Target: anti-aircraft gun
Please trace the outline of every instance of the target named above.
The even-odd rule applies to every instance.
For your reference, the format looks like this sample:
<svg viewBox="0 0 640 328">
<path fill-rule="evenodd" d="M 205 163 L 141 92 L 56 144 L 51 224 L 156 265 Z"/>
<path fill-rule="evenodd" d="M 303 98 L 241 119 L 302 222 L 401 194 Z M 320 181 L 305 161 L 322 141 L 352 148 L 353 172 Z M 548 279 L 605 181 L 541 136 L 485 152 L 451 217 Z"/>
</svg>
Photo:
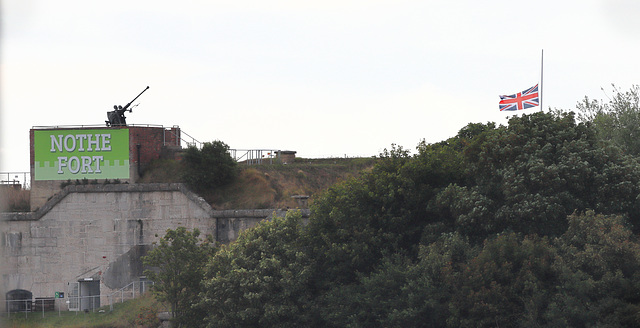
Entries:
<svg viewBox="0 0 640 328">
<path fill-rule="evenodd" d="M 131 101 L 123 107 L 119 105 L 114 105 L 114 111 L 108 111 L 107 114 L 108 120 L 105 122 L 107 126 L 126 126 L 126 118 L 124 114 L 127 110 L 132 113 L 132 108 L 130 108 L 131 104 L 150 87 L 148 86 Z"/>
</svg>

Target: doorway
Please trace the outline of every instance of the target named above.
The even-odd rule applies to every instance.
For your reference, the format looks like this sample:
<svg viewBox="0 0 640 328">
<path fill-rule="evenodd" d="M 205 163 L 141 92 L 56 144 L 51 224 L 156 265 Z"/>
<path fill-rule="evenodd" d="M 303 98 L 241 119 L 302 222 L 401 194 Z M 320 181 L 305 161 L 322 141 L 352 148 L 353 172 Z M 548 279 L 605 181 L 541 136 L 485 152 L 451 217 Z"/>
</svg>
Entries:
<svg viewBox="0 0 640 328">
<path fill-rule="evenodd" d="M 79 280 L 78 283 L 79 300 L 78 307 L 80 311 L 92 311 L 92 310 L 100 307 L 100 280 L 94 280 L 91 278 L 86 278 L 83 280 Z"/>
</svg>

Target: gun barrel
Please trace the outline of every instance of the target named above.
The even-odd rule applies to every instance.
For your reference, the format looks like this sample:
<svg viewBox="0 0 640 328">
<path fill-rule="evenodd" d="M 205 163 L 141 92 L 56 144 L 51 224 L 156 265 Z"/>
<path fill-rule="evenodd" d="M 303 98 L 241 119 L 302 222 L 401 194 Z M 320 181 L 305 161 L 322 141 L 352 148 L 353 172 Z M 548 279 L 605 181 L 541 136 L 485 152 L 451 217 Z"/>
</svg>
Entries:
<svg viewBox="0 0 640 328">
<path fill-rule="evenodd" d="M 125 106 L 123 108 L 124 110 L 128 109 L 131 104 L 147 90 L 149 89 L 149 86 L 147 86 L 143 91 L 139 93 L 136 97 Z"/>
</svg>

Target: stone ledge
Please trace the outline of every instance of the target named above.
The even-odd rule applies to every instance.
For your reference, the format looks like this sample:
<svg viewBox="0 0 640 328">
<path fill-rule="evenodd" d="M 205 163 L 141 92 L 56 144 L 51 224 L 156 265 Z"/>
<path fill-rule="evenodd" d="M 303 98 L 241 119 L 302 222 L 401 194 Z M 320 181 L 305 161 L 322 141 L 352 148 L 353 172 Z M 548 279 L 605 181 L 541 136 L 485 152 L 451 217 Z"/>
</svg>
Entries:
<svg viewBox="0 0 640 328">
<path fill-rule="evenodd" d="M 0 217 L 1 221 L 29 221 L 38 220 L 52 209 L 69 194 L 74 193 L 81 193 L 130 192 L 150 192 L 177 191 L 181 192 L 189 199 L 195 203 L 211 215 L 213 211 L 211 207 L 205 200 L 189 190 L 184 184 L 178 183 L 152 183 L 150 184 L 116 184 L 94 185 L 71 185 L 67 186 L 48 200 L 45 204 L 34 212 L 18 213 L 2 213 Z"/>
<path fill-rule="evenodd" d="M 3 212 L 5 213 L 0 213 L 0 221 L 32 221 L 36 220 L 33 212 Z"/>
<path fill-rule="evenodd" d="M 188 189 L 184 184 L 178 183 L 152 183 L 150 184 L 117 184 L 95 185 L 71 185 L 67 186 L 48 200 L 44 205 L 37 210 L 32 212 L 0 213 L 0 220 L 5 221 L 35 221 L 41 218 L 52 209 L 69 194 L 74 193 L 139 192 L 150 192 L 179 191 L 209 214 L 211 218 L 257 218 L 270 219 L 275 216 L 280 217 L 284 217 L 288 211 L 300 211 L 304 219 L 310 216 L 310 209 L 248 209 L 226 210 L 213 210 L 209 204 L 201 197 Z"/>
<path fill-rule="evenodd" d="M 283 217 L 290 211 L 301 211 L 302 216 L 306 218 L 310 216 L 310 209 L 239 209 L 237 210 L 213 210 L 211 214 L 213 218 L 260 218 L 269 219 L 275 217 Z"/>
</svg>

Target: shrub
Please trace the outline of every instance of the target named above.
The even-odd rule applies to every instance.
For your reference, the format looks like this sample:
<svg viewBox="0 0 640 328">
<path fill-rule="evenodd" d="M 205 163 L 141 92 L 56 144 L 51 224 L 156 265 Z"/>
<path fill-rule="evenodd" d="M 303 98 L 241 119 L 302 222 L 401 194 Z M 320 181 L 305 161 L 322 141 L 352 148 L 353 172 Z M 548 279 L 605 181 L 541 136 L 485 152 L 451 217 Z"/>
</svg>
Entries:
<svg viewBox="0 0 640 328">
<path fill-rule="evenodd" d="M 229 184 L 235 179 L 238 173 L 237 164 L 230 154 L 228 145 L 221 141 L 216 141 L 212 142 L 205 142 L 200 150 L 192 145 L 187 150 L 184 156 L 185 169 L 183 179 L 195 191 L 200 192 Z"/>
</svg>

